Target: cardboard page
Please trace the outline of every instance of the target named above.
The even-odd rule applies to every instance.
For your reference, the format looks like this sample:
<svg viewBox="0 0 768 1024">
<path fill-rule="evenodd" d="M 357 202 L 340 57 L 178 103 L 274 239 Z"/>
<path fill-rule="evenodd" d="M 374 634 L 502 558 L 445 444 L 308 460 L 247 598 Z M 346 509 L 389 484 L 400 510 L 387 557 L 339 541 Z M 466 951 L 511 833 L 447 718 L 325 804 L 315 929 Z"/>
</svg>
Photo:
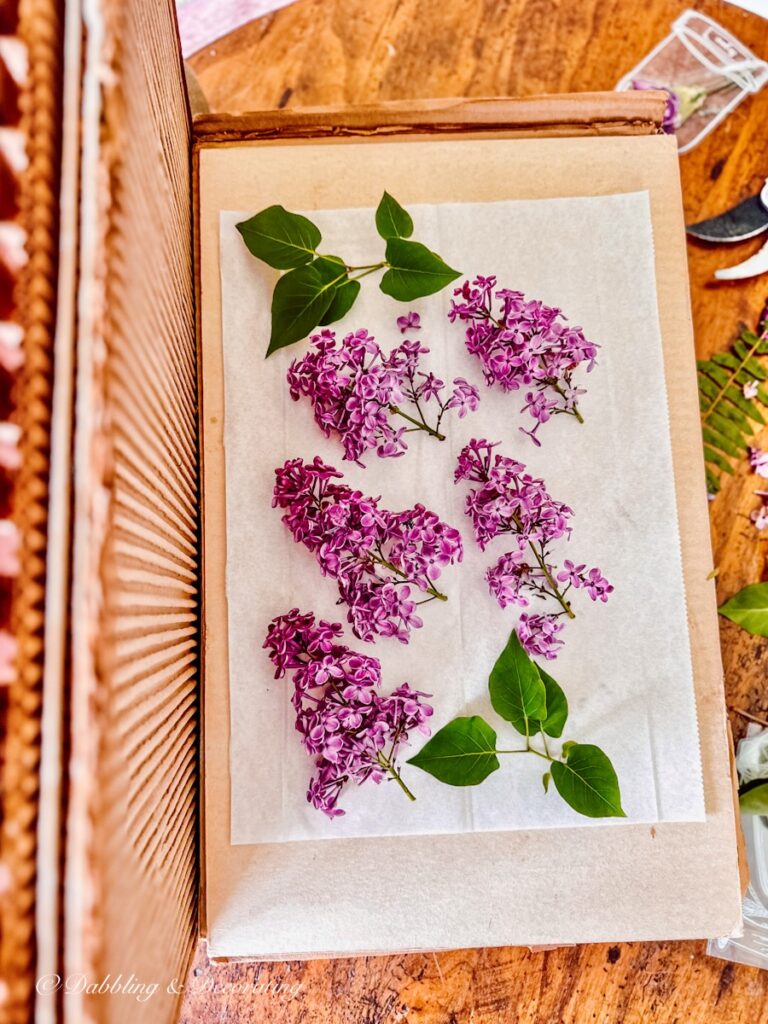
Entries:
<svg viewBox="0 0 768 1024">
<path fill-rule="evenodd" d="M 248 145 L 203 149 L 200 154 L 200 218 L 205 544 L 205 771 L 207 916 L 210 950 L 213 956 L 281 957 L 483 945 L 690 937 L 725 934 L 740 920 L 740 896 L 713 584 L 705 579 L 711 567 L 675 140 L 649 137 L 566 140 L 462 140 L 280 146 Z M 386 186 L 405 204 L 499 201 L 648 191 L 650 197 L 659 310 L 669 404 L 671 441 L 701 747 L 706 821 L 682 824 L 630 825 L 620 828 L 570 828 L 316 841 L 231 846 L 227 616 L 225 585 L 226 550 L 219 221 L 222 210 L 258 210 L 271 201 L 304 210 L 373 206 Z"/>
</svg>

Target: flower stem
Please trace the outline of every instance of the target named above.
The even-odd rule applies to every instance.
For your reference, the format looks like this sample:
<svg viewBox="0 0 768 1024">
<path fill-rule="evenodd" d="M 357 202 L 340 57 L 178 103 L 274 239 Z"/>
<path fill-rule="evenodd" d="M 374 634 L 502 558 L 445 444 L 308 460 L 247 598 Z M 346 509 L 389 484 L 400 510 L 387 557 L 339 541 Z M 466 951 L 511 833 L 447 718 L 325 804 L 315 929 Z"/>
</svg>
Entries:
<svg viewBox="0 0 768 1024">
<path fill-rule="evenodd" d="M 558 586 L 540 554 L 536 549 L 533 542 L 529 542 L 529 546 L 551 588 L 552 596 L 556 599 L 570 619 L 575 619 L 575 614 L 570 605 L 561 594 Z"/>
<path fill-rule="evenodd" d="M 529 541 L 529 547 L 532 553 L 544 575 L 551 589 L 549 592 L 558 602 L 563 609 L 564 613 L 571 619 L 575 619 L 575 615 L 569 603 L 565 599 L 552 575 L 549 570 L 544 559 L 536 548 L 533 542 Z M 518 516 L 513 516 L 512 520 L 519 529 L 523 528 Z"/>
<path fill-rule="evenodd" d="M 386 568 L 405 580 L 413 582 L 407 575 L 390 562 L 381 557 L 371 554 L 372 560 Z M 433 597 L 443 601 L 447 601 L 448 597 L 432 587 L 428 587 L 425 592 L 429 593 Z"/>
<path fill-rule="evenodd" d="M 377 760 L 381 767 L 385 769 L 392 779 L 394 779 L 405 794 L 413 803 L 417 799 L 404 782 L 399 772 L 391 761 L 378 751 Z"/>
<path fill-rule="evenodd" d="M 574 415 L 580 424 L 584 424 L 584 419 L 582 415 L 579 411 L 575 402 L 571 410 L 565 410 Z M 552 387 L 561 397 L 565 399 L 565 394 L 562 388 L 555 382 L 553 382 Z"/>
<path fill-rule="evenodd" d="M 392 414 L 398 415 L 415 425 L 417 428 L 426 432 L 440 441 L 444 441 L 447 437 L 435 429 L 428 426 L 425 422 L 421 422 L 402 411 L 398 406 L 390 405 L 389 409 Z"/>
</svg>

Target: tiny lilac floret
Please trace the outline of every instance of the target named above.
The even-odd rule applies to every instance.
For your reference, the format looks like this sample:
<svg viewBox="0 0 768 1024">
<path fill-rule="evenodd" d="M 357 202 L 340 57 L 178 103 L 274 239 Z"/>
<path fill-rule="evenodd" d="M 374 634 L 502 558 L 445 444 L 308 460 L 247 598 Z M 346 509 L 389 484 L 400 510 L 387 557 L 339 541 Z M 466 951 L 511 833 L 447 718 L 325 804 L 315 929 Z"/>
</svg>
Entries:
<svg viewBox="0 0 768 1024">
<path fill-rule="evenodd" d="M 421 327 L 420 320 L 420 316 L 416 311 L 412 311 L 407 314 L 397 318 L 397 325 L 401 333 L 404 334 L 409 330 L 419 330 Z"/>
<path fill-rule="evenodd" d="M 316 457 L 311 464 L 299 459 L 289 460 L 277 470 L 272 505 L 283 510 L 282 520 L 296 540 L 314 554 L 323 574 L 336 580 L 341 603 L 348 605 L 348 620 L 356 637 L 371 642 L 378 636 L 393 637 L 407 644 L 411 630 L 421 628 L 420 605 L 447 598 L 433 586 L 447 566 L 462 561 L 463 547 L 460 532 L 421 504 L 396 513 L 380 508 L 377 498 L 367 497 L 340 481 L 342 474 Z"/>
<path fill-rule="evenodd" d="M 276 669 L 275 678 L 281 678 L 291 671 L 294 690 L 291 699 L 296 715 L 296 727 L 306 751 L 315 760 L 316 772 L 310 780 L 307 795 L 308 802 L 331 818 L 345 814 L 337 802 L 346 783 L 380 782 L 387 777 L 397 782 L 409 798 L 414 798 L 403 782 L 396 761 L 401 747 L 408 744 L 409 734 L 415 730 L 425 736 L 430 736 L 428 721 L 434 710 L 424 699 L 431 696 L 404 683 L 387 696 L 380 693 L 381 665 L 377 659 L 351 650 L 339 642 L 342 626 L 315 619 L 313 613 L 303 614 L 295 608 L 286 614 L 274 618 L 269 626 L 264 644 Z"/>
<path fill-rule="evenodd" d="M 768 479 L 768 453 L 757 447 L 749 447 L 748 452 L 750 466 L 756 474 L 763 478 Z"/>
<path fill-rule="evenodd" d="M 522 292 L 496 288 L 496 277 L 478 277 L 456 289 L 448 318 L 466 323 L 465 339 L 468 352 L 479 359 L 488 386 L 498 385 L 505 391 L 523 391 L 525 402 L 522 409 L 536 421 L 531 431 L 519 428 L 538 445 L 537 431 L 556 415 L 569 415 L 583 422 L 577 403 L 585 391 L 572 385 L 573 373 L 584 363 L 588 373 L 595 367 L 598 346 L 586 338 L 581 328 L 569 326 L 559 309 L 535 300 L 527 300 Z"/>
</svg>

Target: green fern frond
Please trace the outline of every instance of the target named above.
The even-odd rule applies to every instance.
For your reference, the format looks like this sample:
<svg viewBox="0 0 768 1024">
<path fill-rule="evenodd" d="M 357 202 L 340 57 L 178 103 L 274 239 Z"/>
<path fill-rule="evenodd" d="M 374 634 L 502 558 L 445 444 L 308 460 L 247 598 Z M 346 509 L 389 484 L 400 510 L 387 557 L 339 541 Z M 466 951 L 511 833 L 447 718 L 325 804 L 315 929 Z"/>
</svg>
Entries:
<svg viewBox="0 0 768 1024">
<path fill-rule="evenodd" d="M 734 474 L 735 462 L 743 457 L 755 433 L 766 424 L 768 413 L 768 362 L 762 360 L 768 356 L 768 323 L 761 322 L 758 334 L 745 328 L 729 351 L 715 354 L 711 359 L 698 362 L 698 382 L 708 491 L 714 495 L 720 488 L 722 474 Z M 744 387 L 754 382 L 757 386 L 757 393 L 752 399 L 745 396 Z"/>
</svg>

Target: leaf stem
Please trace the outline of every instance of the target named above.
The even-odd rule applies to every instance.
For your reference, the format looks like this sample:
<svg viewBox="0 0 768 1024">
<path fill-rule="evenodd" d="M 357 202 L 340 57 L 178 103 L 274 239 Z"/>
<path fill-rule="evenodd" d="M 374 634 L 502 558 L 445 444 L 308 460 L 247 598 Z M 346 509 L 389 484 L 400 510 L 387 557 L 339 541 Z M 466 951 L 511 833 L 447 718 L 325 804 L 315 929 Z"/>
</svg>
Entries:
<svg viewBox="0 0 768 1024">
<path fill-rule="evenodd" d="M 530 745 L 530 736 L 528 739 L 528 744 L 525 748 L 515 749 L 498 749 L 494 750 L 494 754 L 521 754 L 532 753 L 552 763 L 559 760 L 550 755 L 547 749 L 547 753 L 543 753 Z M 546 748 L 546 740 L 545 742 L 545 750 Z"/>
<path fill-rule="evenodd" d="M 350 280 L 359 280 L 387 266 L 386 262 L 382 262 L 380 263 L 366 266 L 354 267 L 346 267 L 347 274 L 356 273 L 355 277 L 350 278 Z"/>
</svg>

